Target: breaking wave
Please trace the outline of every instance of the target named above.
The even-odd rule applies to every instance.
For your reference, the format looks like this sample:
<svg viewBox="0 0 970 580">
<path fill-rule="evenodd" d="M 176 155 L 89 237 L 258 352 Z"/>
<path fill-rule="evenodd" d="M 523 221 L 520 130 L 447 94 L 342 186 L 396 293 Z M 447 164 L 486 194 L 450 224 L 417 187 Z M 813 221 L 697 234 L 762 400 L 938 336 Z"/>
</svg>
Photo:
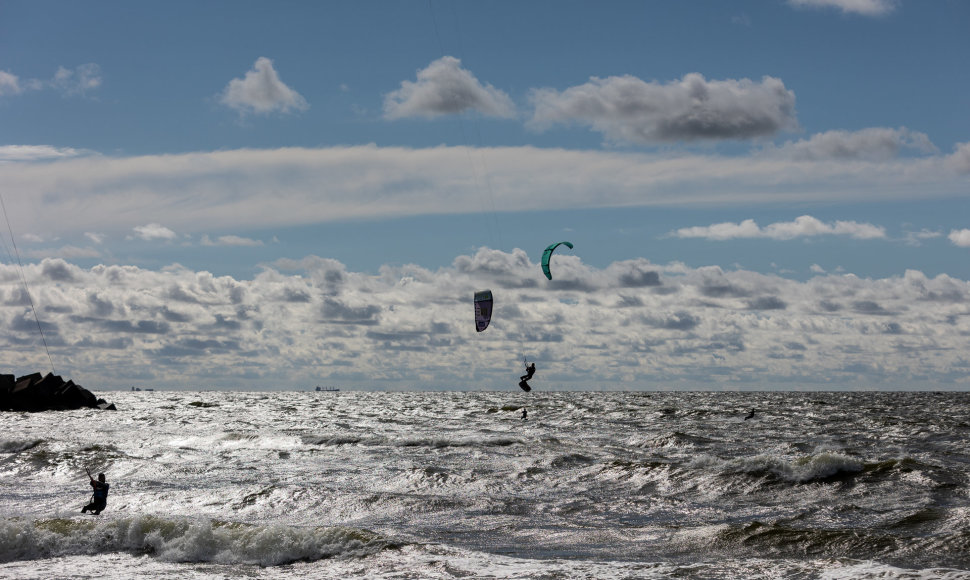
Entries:
<svg viewBox="0 0 970 580">
<path fill-rule="evenodd" d="M 148 554 L 166 562 L 204 562 L 224 564 L 253 564 L 263 566 L 276 566 L 301 561 L 312 561 L 337 557 L 360 557 L 376 553 L 388 546 L 388 542 L 372 532 L 344 527 L 322 528 L 307 528 L 284 525 L 257 525 L 207 520 L 169 519 L 152 516 L 139 516 L 97 522 L 80 519 L 60 518 L 39 520 L 15 519 L 0 522 L 0 562 L 40 559 L 63 556 L 124 552 Z"/>
</svg>

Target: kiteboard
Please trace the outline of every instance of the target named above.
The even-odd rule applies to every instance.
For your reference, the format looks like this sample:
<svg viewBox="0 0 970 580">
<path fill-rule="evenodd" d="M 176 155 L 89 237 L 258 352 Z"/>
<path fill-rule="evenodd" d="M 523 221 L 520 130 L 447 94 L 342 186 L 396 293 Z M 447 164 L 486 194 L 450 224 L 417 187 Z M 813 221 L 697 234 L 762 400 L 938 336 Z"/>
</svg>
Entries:
<svg viewBox="0 0 970 580">
<path fill-rule="evenodd" d="M 518 385 L 522 389 L 527 392 L 531 391 L 531 387 L 530 386 L 525 380 L 521 380 Z"/>
</svg>

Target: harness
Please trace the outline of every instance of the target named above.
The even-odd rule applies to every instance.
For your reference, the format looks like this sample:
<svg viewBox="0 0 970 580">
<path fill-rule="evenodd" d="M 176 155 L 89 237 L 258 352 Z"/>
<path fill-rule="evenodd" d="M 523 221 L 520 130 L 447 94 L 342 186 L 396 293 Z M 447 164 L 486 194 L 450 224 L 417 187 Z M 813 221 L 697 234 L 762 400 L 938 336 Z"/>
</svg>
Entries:
<svg viewBox="0 0 970 580">
<path fill-rule="evenodd" d="M 105 501 L 107 497 L 110 485 L 108 483 L 104 483 L 98 482 L 98 485 L 95 486 L 92 497 L 96 501 Z"/>
</svg>

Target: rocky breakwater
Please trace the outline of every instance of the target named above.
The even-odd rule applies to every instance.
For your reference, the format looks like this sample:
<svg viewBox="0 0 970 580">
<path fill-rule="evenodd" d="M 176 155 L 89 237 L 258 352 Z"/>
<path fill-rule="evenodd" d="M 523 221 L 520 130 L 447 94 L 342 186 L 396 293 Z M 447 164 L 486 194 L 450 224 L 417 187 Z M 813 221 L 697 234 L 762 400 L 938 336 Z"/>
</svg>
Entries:
<svg viewBox="0 0 970 580">
<path fill-rule="evenodd" d="M 49 373 L 45 375 L 36 373 L 17 378 L 13 375 L 0 374 L 0 411 L 19 411 L 36 412 L 52 410 L 69 410 L 85 408 L 95 408 L 107 410 L 116 410 L 115 405 L 107 403 L 104 399 L 98 398 L 93 393 L 69 380 L 65 381 L 59 376 Z"/>
</svg>

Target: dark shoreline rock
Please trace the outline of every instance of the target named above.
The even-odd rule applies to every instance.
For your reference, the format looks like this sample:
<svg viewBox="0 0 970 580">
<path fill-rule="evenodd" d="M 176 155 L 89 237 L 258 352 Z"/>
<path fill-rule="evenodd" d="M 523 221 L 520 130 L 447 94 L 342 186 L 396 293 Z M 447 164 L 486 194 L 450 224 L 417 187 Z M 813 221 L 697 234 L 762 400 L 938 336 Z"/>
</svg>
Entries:
<svg viewBox="0 0 970 580">
<path fill-rule="evenodd" d="M 116 410 L 115 405 L 98 398 L 91 392 L 70 380 L 65 381 L 59 376 L 49 373 L 45 375 L 35 373 L 17 378 L 10 374 L 0 374 L 0 411 L 18 411 L 37 412 L 53 410 L 72 410 L 84 408 L 98 408 L 108 410 Z"/>
</svg>

